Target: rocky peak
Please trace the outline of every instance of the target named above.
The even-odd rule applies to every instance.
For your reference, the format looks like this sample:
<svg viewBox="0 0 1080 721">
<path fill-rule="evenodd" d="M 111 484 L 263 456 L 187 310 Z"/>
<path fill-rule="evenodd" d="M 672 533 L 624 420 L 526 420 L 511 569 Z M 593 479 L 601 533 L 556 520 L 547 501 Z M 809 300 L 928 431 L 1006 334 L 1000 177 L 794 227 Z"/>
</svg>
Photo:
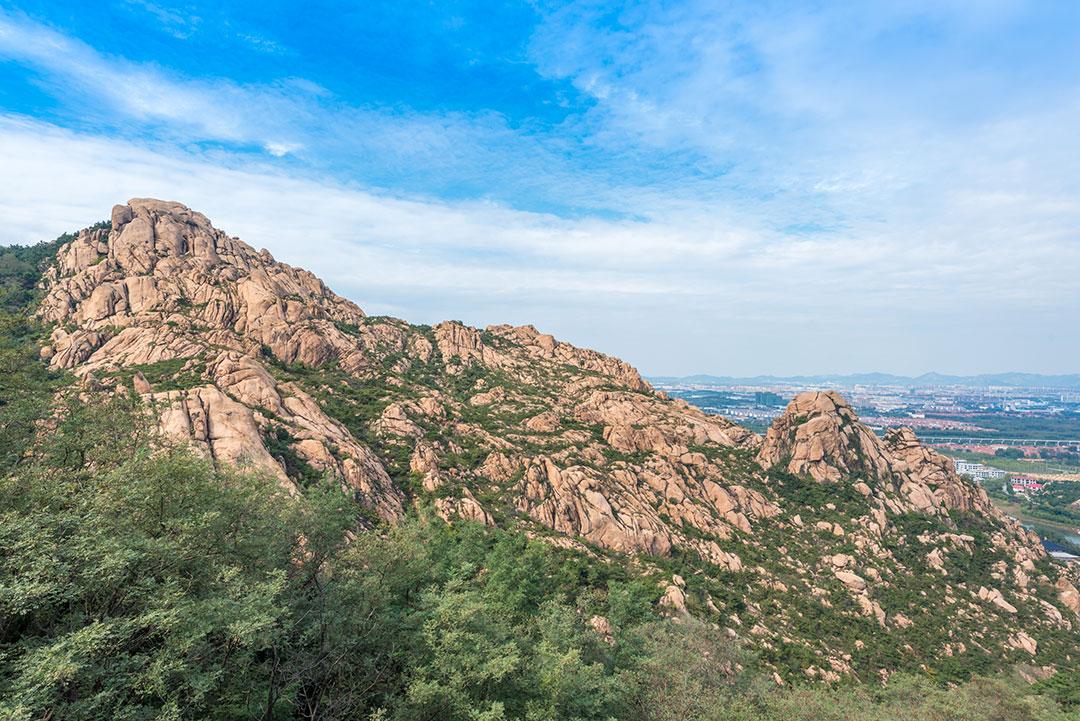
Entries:
<svg viewBox="0 0 1080 721">
<path fill-rule="evenodd" d="M 833 628 L 862 623 L 919 635 L 920 662 L 953 655 L 957 637 L 1003 654 L 1015 651 L 1018 629 L 1001 615 L 1022 617 L 1032 643 L 1021 644 L 1024 655 L 1056 653 L 1052 628 L 1080 626 L 1075 583 L 1054 576 L 1036 539 L 992 508 L 982 490 L 958 477 L 950 460 L 921 445 L 911 429 L 892 429 L 879 439 L 833 391 L 798 395 L 762 439 L 745 428 L 654 391 L 632 366 L 616 358 L 565 343 L 530 326 L 493 325 L 481 330 L 450 320 L 431 327 L 367 315 L 307 271 L 289 266 L 215 228 L 206 217 L 178 203 L 138 198 L 112 209 L 112 229 L 85 230 L 58 251 L 57 263 L 42 280 L 44 296 L 37 313 L 54 328 L 42 357 L 86 380 L 88 386 L 140 394 L 159 413 L 162 431 L 189 441 L 215 462 L 251 465 L 275 476 L 291 494 L 326 476 L 389 523 L 402 517 L 410 503 L 429 505 L 445 518 L 505 524 L 571 549 L 641 554 L 634 567 L 648 568 L 661 555 L 688 568 L 667 596 L 727 627 L 743 629 L 766 650 L 790 645 L 793 657 L 850 658 L 864 666 L 895 654 L 863 654 L 844 637 L 825 638 L 804 619 L 824 617 Z M 949 603 L 970 624 L 959 631 L 934 613 Z M 910 582 L 925 595 L 913 599 L 897 591 Z M 776 598 L 798 598 L 790 607 Z"/>
<path fill-rule="evenodd" d="M 958 477 L 952 460 L 921 444 L 913 430 L 905 427 L 887 429 L 882 439 L 859 421 L 857 414 L 840 395 L 832 391 L 802 393 L 796 396 L 770 427 L 758 455 L 759 461 L 765 469 L 780 466 L 794 475 L 805 475 L 822 482 L 851 481 L 867 493 L 874 492 L 895 512 L 910 510 L 933 513 L 946 513 L 950 510 L 973 511 L 998 517 L 983 489 Z"/>
<path fill-rule="evenodd" d="M 214 227 L 208 218 L 180 203 L 151 199 L 134 199 L 111 210 L 111 229 L 87 229 L 58 251 L 57 263 L 43 279 L 46 292 L 37 314 L 55 326 L 44 357 L 81 377 L 104 379 L 133 376 L 132 389 L 167 406 L 161 425 L 171 433 L 193 438 L 212 458 L 261 466 L 289 483 L 297 473 L 292 453 L 316 472 L 334 472 L 387 519 L 401 514 L 405 497 L 363 437 L 378 436 L 400 445 L 399 432 L 414 437 L 433 431 L 408 414 L 444 413 L 439 388 L 468 393 L 467 406 L 518 414 L 523 404 L 546 417 L 523 430 L 565 433 L 559 418 L 573 418 L 574 406 L 599 387 L 628 392 L 643 401 L 655 394 L 634 368 L 616 358 L 561 342 L 531 327 L 494 326 L 482 331 L 451 320 L 426 330 L 392 319 L 369 320 L 358 306 L 332 292 L 312 273 L 283 263 Z M 363 393 L 378 397 L 383 416 L 354 423 L 354 413 L 327 414 L 315 395 L 337 393 L 333 386 L 294 383 L 295 369 L 321 369 L 359 384 L 376 384 Z M 445 419 L 456 435 L 479 434 L 493 451 L 509 444 L 477 426 L 453 426 L 459 419 Z M 717 419 L 703 423 L 714 437 L 733 424 Z M 678 455 L 686 445 L 653 440 Z M 466 508 L 479 518 L 476 503 L 443 506 Z M 438 449 L 408 448 L 430 458 Z M 398 392 L 410 399 L 383 404 Z M 643 544 L 632 538 L 618 541 L 627 547 Z M 457 442 L 441 452 L 459 453 Z M 476 379 L 462 387 L 464 377 Z"/>
<path fill-rule="evenodd" d="M 328 290 L 321 280 L 309 272 L 276 262 L 267 250 L 259 251 L 215 228 L 206 217 L 179 203 L 146 199 L 135 199 L 113 208 L 111 231 L 84 231 L 58 253 L 58 264 L 49 279 L 49 291 L 38 312 L 44 320 L 78 325 L 74 334 L 54 336 L 57 365 L 76 369 L 107 340 L 101 329 L 143 327 L 149 324 L 201 324 L 206 334 L 228 334 L 220 338 L 244 353 L 266 347 L 281 361 L 318 365 L 350 349 L 332 329 L 333 322 L 355 324 L 365 316 L 358 307 Z M 158 359 L 127 354 L 124 361 L 138 364 Z"/>
<path fill-rule="evenodd" d="M 889 474 L 888 460 L 884 455 L 879 441 L 867 427 L 860 423 L 857 414 L 839 394 L 833 391 L 799 393 L 790 403 L 784 413 L 775 419 L 768 431 L 758 457 L 763 466 L 770 468 L 781 464 L 790 472 L 797 475 L 808 475 L 819 481 L 837 481 L 843 478 L 859 475 L 872 478 L 883 478 Z"/>
</svg>

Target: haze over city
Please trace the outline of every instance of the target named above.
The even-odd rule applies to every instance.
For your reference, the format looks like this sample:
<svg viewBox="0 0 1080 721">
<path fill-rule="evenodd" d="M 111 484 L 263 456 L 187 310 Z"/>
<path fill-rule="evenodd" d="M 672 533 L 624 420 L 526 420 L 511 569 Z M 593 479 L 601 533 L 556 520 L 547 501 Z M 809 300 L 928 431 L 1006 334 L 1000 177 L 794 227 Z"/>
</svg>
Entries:
<svg viewBox="0 0 1080 721">
<path fill-rule="evenodd" d="M 136 195 L 174 198 L 206 213 L 231 233 L 272 248 L 279 260 L 309 268 L 369 312 L 429 323 L 453 317 L 474 325 L 527 322 L 567 340 L 621 356 L 649 374 L 892 373 L 1075 372 L 1080 349 L 1079 218 L 1080 8 L 1074 3 L 983 2 L 767 3 L 609 6 L 594 5 L 368 4 L 349 10 L 271 2 L 252 6 L 189 2 L 181 8 L 143 0 L 104 3 L 28 2 L 0 11 L 0 184 L 1 244 L 44 240 L 100 220 L 101 210 Z"/>
</svg>

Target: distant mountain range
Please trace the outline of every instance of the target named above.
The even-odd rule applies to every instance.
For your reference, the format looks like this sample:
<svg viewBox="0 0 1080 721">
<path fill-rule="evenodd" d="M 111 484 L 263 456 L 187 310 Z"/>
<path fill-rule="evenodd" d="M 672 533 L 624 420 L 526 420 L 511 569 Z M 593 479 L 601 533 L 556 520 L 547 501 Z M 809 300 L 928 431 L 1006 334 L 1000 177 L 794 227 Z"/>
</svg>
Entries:
<svg viewBox="0 0 1080 721">
<path fill-rule="evenodd" d="M 946 375 L 932 372 L 916 376 L 904 376 L 874 372 L 870 373 L 825 375 L 779 376 L 765 375 L 749 377 L 737 377 L 700 374 L 680 377 L 670 376 L 655 376 L 648 378 L 651 382 L 659 384 L 685 384 L 727 386 L 754 385 L 807 385 L 811 386 L 828 385 L 844 386 L 861 385 L 883 385 L 913 387 L 958 386 L 981 387 L 991 386 L 1080 390 L 1080 374 L 1052 375 L 1012 372 L 966 376 Z"/>
</svg>

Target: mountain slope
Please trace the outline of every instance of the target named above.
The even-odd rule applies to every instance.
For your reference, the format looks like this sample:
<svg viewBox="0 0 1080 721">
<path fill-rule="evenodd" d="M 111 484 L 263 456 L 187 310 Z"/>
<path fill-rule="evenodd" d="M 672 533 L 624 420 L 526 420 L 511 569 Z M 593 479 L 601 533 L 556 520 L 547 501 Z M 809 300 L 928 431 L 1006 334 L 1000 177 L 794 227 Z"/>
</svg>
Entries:
<svg viewBox="0 0 1080 721">
<path fill-rule="evenodd" d="M 42 355 L 56 368 L 70 369 L 91 387 L 135 391 L 157 406 L 164 431 L 192 439 L 207 456 L 222 462 L 253 465 L 274 474 L 291 493 L 327 472 L 386 523 L 402 518 L 412 503 L 431 503 L 441 515 L 518 528 L 598 557 L 632 554 L 641 573 L 664 579 L 661 603 L 676 615 L 693 612 L 745 638 L 783 675 L 872 678 L 905 667 L 925 666 L 951 673 L 1025 660 L 1050 670 L 1076 656 L 1080 608 L 1074 584 L 1047 559 L 1037 539 L 991 508 L 983 492 L 957 477 L 950 461 L 921 446 L 910 430 L 897 430 L 878 440 L 836 394 L 805 394 L 796 398 L 764 438 L 653 390 L 632 367 L 614 358 L 559 342 L 531 327 L 491 326 L 481 331 L 449 320 L 432 328 L 365 314 L 306 271 L 287 266 L 214 228 L 204 216 L 176 203 L 139 199 L 113 208 L 111 228 L 87 230 L 59 249 L 56 265 L 45 275 L 38 316 L 55 327 Z"/>
</svg>

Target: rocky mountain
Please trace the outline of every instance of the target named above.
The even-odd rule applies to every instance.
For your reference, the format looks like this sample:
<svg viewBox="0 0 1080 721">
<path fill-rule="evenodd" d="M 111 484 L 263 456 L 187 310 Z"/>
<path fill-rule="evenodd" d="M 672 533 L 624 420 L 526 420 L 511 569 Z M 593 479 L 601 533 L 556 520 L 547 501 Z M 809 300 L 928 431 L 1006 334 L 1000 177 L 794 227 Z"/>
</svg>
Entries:
<svg viewBox="0 0 1080 721">
<path fill-rule="evenodd" d="M 214 461 L 262 468 L 293 494 L 328 473 L 365 508 L 371 525 L 396 522 L 417 505 L 430 505 L 442 516 L 520 529 L 604 562 L 622 563 L 656 582 L 658 602 L 673 615 L 695 614 L 745 639 L 780 676 L 877 678 L 900 668 L 983 669 L 1024 661 L 1042 675 L 1076 659 L 1080 637 L 1080 595 L 1063 568 L 1049 561 L 1037 538 L 994 509 L 983 491 L 957 476 L 950 460 L 921 445 L 910 429 L 895 429 L 878 439 L 834 392 L 800 394 L 763 437 L 655 391 L 629 364 L 594 351 L 579 349 L 528 326 L 475 329 L 451 320 L 429 327 L 367 314 L 314 277 L 215 229 L 206 217 L 177 203 L 137 198 L 113 209 L 109 227 L 85 230 L 58 251 L 56 262 L 43 279 L 38 317 L 53 327 L 41 358 L 76 375 L 90 389 L 138 393 L 158 411 L 164 432 L 190 440 Z"/>
</svg>

